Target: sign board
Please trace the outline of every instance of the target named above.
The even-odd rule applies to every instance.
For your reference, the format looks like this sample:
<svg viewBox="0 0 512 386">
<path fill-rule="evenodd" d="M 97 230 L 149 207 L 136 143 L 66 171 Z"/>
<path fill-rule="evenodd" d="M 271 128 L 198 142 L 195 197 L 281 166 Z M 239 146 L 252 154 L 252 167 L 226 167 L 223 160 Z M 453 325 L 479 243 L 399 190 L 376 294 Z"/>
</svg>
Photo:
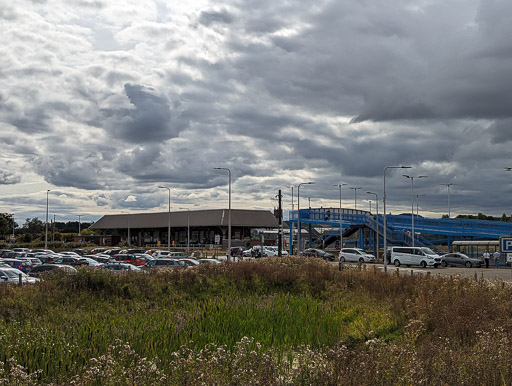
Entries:
<svg viewBox="0 0 512 386">
<path fill-rule="evenodd" d="M 215 236 L 215 244 L 219 244 L 220 242 L 220 236 L 221 235 L 217 234 Z"/>
<path fill-rule="evenodd" d="M 512 253 L 512 237 L 501 237 L 500 240 L 500 248 L 501 252 L 508 253 Z"/>
<path fill-rule="evenodd" d="M 512 263 L 512 253 L 507 253 L 507 261 L 508 263 Z"/>
</svg>

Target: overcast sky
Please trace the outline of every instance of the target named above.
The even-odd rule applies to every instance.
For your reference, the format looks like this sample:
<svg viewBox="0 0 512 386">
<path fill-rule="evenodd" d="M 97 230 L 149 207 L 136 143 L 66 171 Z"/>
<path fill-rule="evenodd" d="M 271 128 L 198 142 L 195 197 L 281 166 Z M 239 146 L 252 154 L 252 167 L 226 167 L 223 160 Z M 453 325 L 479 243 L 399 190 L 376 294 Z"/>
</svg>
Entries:
<svg viewBox="0 0 512 386">
<path fill-rule="evenodd" d="M 410 212 L 411 184 L 402 174 L 429 176 L 414 180 L 415 194 L 420 194 L 420 213 L 437 217 L 448 212 L 447 184 L 451 183 L 451 215 L 484 213 L 499 215 L 512 213 L 512 173 L 503 170 L 512 165 L 510 148 L 512 144 L 512 2 L 508 0 L 386 0 L 278 1 L 258 0 L 184 1 L 144 0 L 0 0 L 0 158 L 0 211 L 14 213 L 19 224 L 29 217 L 45 218 L 47 188 L 49 192 L 49 214 L 60 220 L 96 220 L 104 214 L 167 210 L 168 191 L 157 186 L 170 186 L 172 210 L 227 207 L 227 172 L 213 167 L 231 168 L 233 208 L 272 209 L 278 189 L 283 189 L 285 209 L 291 209 L 290 186 L 314 180 L 315 185 L 301 187 L 301 208 L 311 196 L 311 206 L 339 206 L 339 190 L 332 185 L 344 182 L 343 207 L 354 208 L 354 186 L 363 188 L 357 191 L 358 209 L 369 209 L 367 190 L 376 192 L 382 200 L 384 167 L 390 165 L 412 165 L 410 170 L 388 170 L 386 177 L 387 209 L 393 213 Z"/>
</svg>

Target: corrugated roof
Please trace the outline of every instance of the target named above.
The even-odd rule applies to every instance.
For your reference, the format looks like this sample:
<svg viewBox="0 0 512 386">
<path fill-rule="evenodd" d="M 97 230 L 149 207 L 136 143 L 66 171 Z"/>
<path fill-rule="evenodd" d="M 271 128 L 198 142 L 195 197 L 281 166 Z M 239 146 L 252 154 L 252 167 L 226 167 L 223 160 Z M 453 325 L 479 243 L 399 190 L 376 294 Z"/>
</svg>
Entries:
<svg viewBox="0 0 512 386">
<path fill-rule="evenodd" d="M 165 228 L 168 226 L 169 212 L 160 212 L 156 213 L 124 214 L 105 215 L 90 227 L 92 229 L 112 229 L 135 228 Z M 189 217 L 191 227 L 228 226 L 228 209 L 214 209 L 210 210 L 187 211 L 171 212 L 171 227 L 187 227 Z M 262 210 L 255 210 L 231 209 L 232 221 L 232 226 L 255 227 L 273 228 L 278 226 L 277 218 L 270 211 Z"/>
</svg>

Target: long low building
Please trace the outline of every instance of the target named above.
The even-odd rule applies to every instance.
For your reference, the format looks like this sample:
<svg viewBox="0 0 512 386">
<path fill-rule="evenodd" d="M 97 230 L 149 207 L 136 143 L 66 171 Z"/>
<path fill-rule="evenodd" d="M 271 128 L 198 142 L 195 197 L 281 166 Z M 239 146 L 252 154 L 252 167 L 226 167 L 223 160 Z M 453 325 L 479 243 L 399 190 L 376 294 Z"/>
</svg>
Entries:
<svg viewBox="0 0 512 386">
<path fill-rule="evenodd" d="M 98 230 L 105 236 L 101 239 L 105 245 L 114 246 L 124 241 L 128 241 L 130 245 L 139 246 L 153 246 L 157 245 L 166 246 L 168 241 L 169 218 L 171 230 L 171 246 L 186 246 L 188 234 L 190 234 L 190 245 L 195 246 L 215 244 L 227 245 L 229 214 L 229 209 L 213 209 L 207 210 L 168 212 L 106 215 L 93 224 L 89 229 Z M 257 210 L 231 209 L 232 246 L 241 245 L 243 239 L 251 236 L 252 229 L 272 229 L 278 227 L 278 222 L 273 213 L 267 210 Z"/>
</svg>

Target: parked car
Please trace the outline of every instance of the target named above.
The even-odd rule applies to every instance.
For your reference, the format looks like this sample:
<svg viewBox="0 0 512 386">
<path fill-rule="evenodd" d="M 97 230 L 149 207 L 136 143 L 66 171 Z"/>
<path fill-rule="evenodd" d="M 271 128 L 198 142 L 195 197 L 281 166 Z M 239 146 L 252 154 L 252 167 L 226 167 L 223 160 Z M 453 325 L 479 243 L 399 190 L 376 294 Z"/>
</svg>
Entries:
<svg viewBox="0 0 512 386">
<path fill-rule="evenodd" d="M 474 267 L 481 267 L 483 263 L 482 260 L 476 258 L 472 258 L 462 253 L 455 252 L 453 253 L 449 253 L 441 256 L 441 266 L 445 267 L 450 266 L 464 266 L 469 268 Z"/>
<path fill-rule="evenodd" d="M 20 274 L 22 279 L 22 284 L 33 284 L 39 281 L 39 279 L 29 276 L 23 272 L 17 269 L 13 268 L 0 268 L 0 283 L 4 283 L 19 284 Z"/>
<path fill-rule="evenodd" d="M 136 255 L 144 254 L 146 250 L 144 249 L 127 249 L 126 252 L 128 254 L 138 254 Z"/>
<path fill-rule="evenodd" d="M 54 253 L 55 254 L 36 254 L 37 258 L 39 258 L 42 262 L 43 264 L 54 263 L 55 260 L 63 257 L 62 255 Z"/>
<path fill-rule="evenodd" d="M 185 262 L 175 259 L 161 258 L 157 258 L 147 263 L 143 268 L 146 269 L 172 268 L 176 269 L 180 268 L 184 268 L 186 267 Z"/>
<path fill-rule="evenodd" d="M 73 252 L 81 256 L 88 254 L 88 251 L 84 249 L 76 248 L 78 249 L 74 249 L 70 252 Z"/>
<path fill-rule="evenodd" d="M 145 260 L 146 264 L 150 261 L 155 259 L 150 255 L 145 253 L 141 254 L 136 254 L 138 258 L 143 259 Z"/>
<path fill-rule="evenodd" d="M 103 263 L 98 262 L 95 260 L 91 258 L 83 256 L 78 260 L 84 264 L 82 265 L 86 265 L 90 267 L 97 267 L 102 266 Z"/>
<path fill-rule="evenodd" d="M 15 252 L 22 252 L 24 253 L 31 252 L 31 249 L 27 248 L 13 248 L 12 251 Z"/>
<path fill-rule="evenodd" d="M 112 257 L 118 262 L 130 264 L 137 266 L 142 266 L 146 264 L 146 260 L 142 257 L 137 255 L 131 254 L 117 254 Z"/>
<path fill-rule="evenodd" d="M 3 256 L 9 252 L 12 252 L 12 250 L 8 249 L 0 249 L 0 257 L 5 257 Z"/>
<path fill-rule="evenodd" d="M 2 257 L 5 258 L 14 259 L 18 259 L 19 257 L 23 257 L 27 252 L 14 251 L 11 251 L 4 253 Z"/>
<path fill-rule="evenodd" d="M 278 246 L 266 246 L 265 249 L 267 251 L 271 251 L 275 254 L 271 255 L 269 253 L 269 256 L 278 256 Z M 281 253 L 282 256 L 287 256 L 288 254 L 288 253 L 285 248 L 282 248 Z"/>
<path fill-rule="evenodd" d="M 179 260 L 184 262 L 186 266 L 191 267 L 196 266 L 200 264 L 198 260 L 191 258 L 186 258 L 182 259 L 179 259 Z"/>
<path fill-rule="evenodd" d="M 372 263 L 376 261 L 376 257 L 372 254 L 370 254 L 359 248 L 342 248 L 339 254 L 339 260 L 342 261 L 356 262 L 367 263 Z"/>
<path fill-rule="evenodd" d="M 84 262 L 80 261 L 80 258 L 69 256 L 65 256 L 55 259 L 54 262 L 56 264 L 66 265 L 73 266 L 77 266 L 86 265 Z"/>
<path fill-rule="evenodd" d="M 207 258 L 205 259 L 201 259 L 197 261 L 201 264 L 221 264 L 221 261 L 216 259 L 211 258 Z"/>
<path fill-rule="evenodd" d="M 315 248 L 309 248 L 304 251 L 303 252 L 303 256 L 306 257 L 316 257 L 321 258 L 327 261 L 334 261 L 336 257 L 332 254 L 323 250 Z"/>
<path fill-rule="evenodd" d="M 412 265 L 418 265 L 424 268 L 428 266 L 438 267 L 441 263 L 441 257 L 434 252 L 430 249 L 426 247 L 391 247 L 391 261 L 397 268 L 401 265 L 411 266 Z"/>
<path fill-rule="evenodd" d="M 266 257 L 267 255 L 267 251 L 264 249 L 262 254 L 260 245 L 256 245 L 250 248 L 250 249 L 243 251 L 243 256 L 246 257 Z"/>
<path fill-rule="evenodd" d="M 37 277 L 43 274 L 49 273 L 55 271 L 61 271 L 66 273 L 73 274 L 78 272 L 75 268 L 68 265 L 52 264 L 43 264 L 33 267 L 28 273 L 28 275 L 33 277 Z"/>
<path fill-rule="evenodd" d="M 85 255 L 82 257 L 86 257 L 94 260 L 101 264 L 110 263 L 115 263 L 116 261 L 112 256 L 108 255 Z"/>
<path fill-rule="evenodd" d="M 78 258 L 82 256 L 77 253 L 72 251 L 67 251 L 63 252 L 59 252 L 60 255 L 72 257 Z"/>
<path fill-rule="evenodd" d="M 232 247 L 231 250 L 231 256 L 243 256 L 243 254 L 244 248 L 239 246 L 237 247 Z"/>
<path fill-rule="evenodd" d="M 29 271 L 32 267 L 30 263 L 29 262 L 18 259 L 2 259 L 1 262 L 7 264 L 11 267 L 19 270 L 25 273 Z"/>
<path fill-rule="evenodd" d="M 116 273 L 126 272 L 135 271 L 140 271 L 142 270 L 138 267 L 131 264 L 117 262 L 115 263 L 110 263 L 104 264 L 103 263 L 102 268 L 110 270 Z"/>
<path fill-rule="evenodd" d="M 37 254 L 52 254 L 56 253 L 52 250 L 46 249 L 35 249 L 37 250 L 32 250 L 32 253 Z"/>
<path fill-rule="evenodd" d="M 21 257 L 20 260 L 25 261 L 29 263 L 30 263 L 31 267 L 42 264 L 42 262 L 39 258 L 33 257 Z"/>
<path fill-rule="evenodd" d="M 92 254 L 96 254 L 105 252 L 108 249 L 106 248 L 94 248 L 90 253 Z"/>
<path fill-rule="evenodd" d="M 111 256 L 116 254 L 120 254 L 122 250 L 118 248 L 114 249 L 109 249 L 103 252 L 105 254 L 111 255 Z"/>
<path fill-rule="evenodd" d="M 188 258 L 189 256 L 184 252 L 177 252 L 158 250 L 160 251 L 157 251 L 153 252 L 152 257 L 157 258 L 162 258 L 160 257 L 169 258 Z"/>
</svg>

